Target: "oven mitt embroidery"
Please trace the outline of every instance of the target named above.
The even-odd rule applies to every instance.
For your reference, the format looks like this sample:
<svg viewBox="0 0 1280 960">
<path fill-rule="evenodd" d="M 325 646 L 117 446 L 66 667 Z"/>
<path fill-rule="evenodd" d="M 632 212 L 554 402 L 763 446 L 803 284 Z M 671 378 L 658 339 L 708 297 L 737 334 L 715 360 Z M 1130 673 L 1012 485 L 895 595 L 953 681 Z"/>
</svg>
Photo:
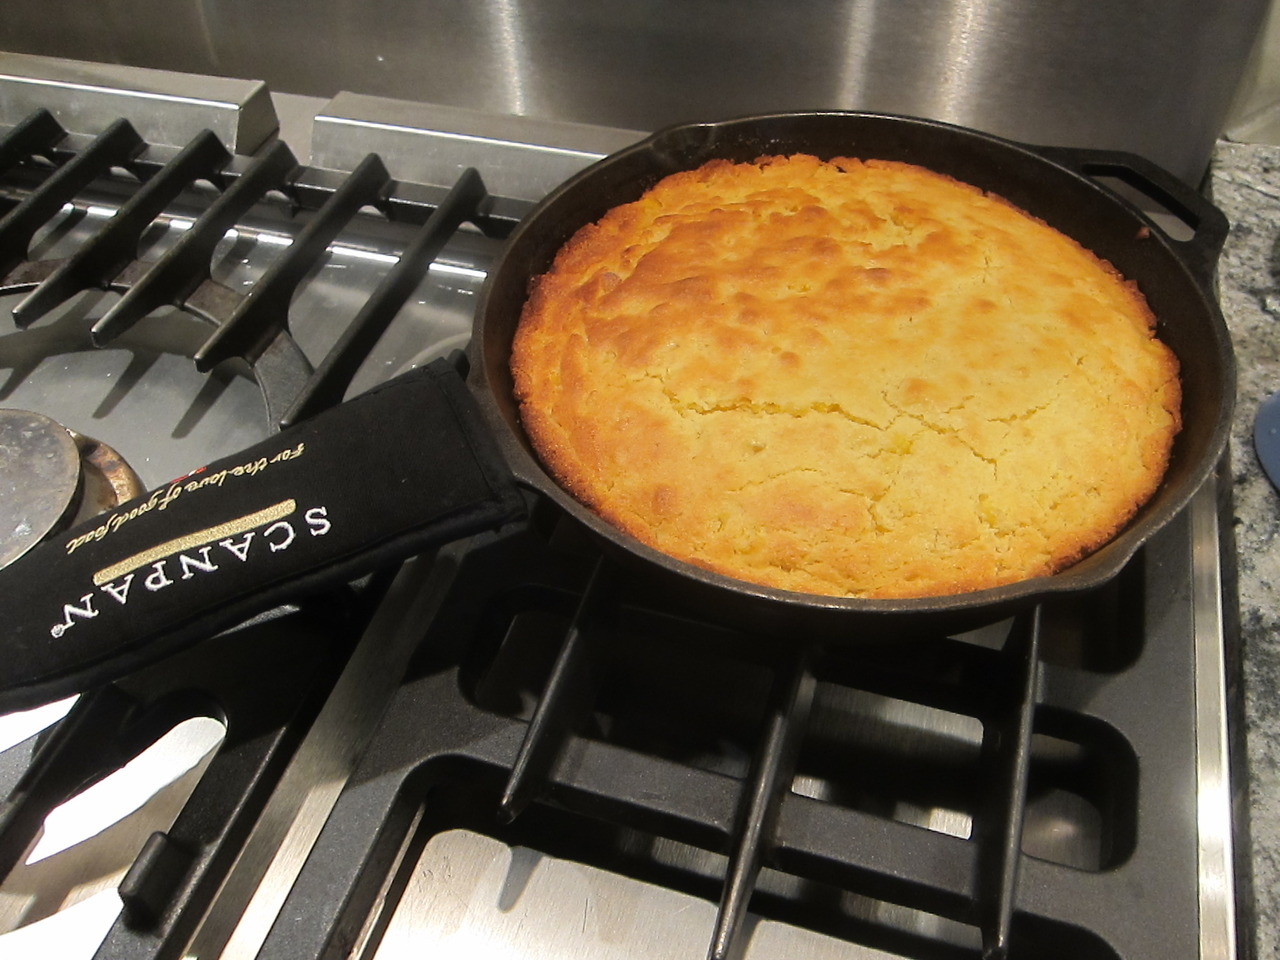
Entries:
<svg viewBox="0 0 1280 960">
<path fill-rule="evenodd" d="M 351 580 L 381 565 L 519 518 L 525 504 L 460 375 L 442 359 L 404 375 L 237 454 L 198 469 L 38 546 L 0 574 L 0 711 L 23 708 L 99 685 L 286 601 Z"/>
</svg>

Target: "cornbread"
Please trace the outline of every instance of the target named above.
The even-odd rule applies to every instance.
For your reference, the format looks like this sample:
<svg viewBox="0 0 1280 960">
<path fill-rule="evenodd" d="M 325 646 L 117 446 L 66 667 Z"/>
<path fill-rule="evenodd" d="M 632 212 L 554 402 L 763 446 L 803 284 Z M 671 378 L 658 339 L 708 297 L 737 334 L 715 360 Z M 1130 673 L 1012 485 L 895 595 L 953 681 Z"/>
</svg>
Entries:
<svg viewBox="0 0 1280 960">
<path fill-rule="evenodd" d="M 666 554 L 742 580 L 813 594 L 875 598 L 951 595 L 1056 572 L 1112 538 L 1159 486 L 1181 418 L 1177 359 L 1154 335 L 1154 317 L 1137 287 L 1079 244 L 1002 199 L 929 170 L 898 162 L 797 156 L 714 162 L 666 178 L 641 197 L 577 232 L 533 286 L 513 344 L 512 369 L 524 426 L 553 477 L 604 519 Z"/>
</svg>

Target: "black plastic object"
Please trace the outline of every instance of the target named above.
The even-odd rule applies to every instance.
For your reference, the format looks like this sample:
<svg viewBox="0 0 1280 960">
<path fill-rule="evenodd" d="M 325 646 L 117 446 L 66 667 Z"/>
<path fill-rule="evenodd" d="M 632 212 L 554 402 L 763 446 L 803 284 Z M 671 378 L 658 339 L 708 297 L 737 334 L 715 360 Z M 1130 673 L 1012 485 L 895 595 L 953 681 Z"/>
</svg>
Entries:
<svg viewBox="0 0 1280 960">
<path fill-rule="evenodd" d="M 342 584 L 385 563 L 404 558 L 467 533 L 497 526 L 523 515 L 524 506 L 456 370 L 444 359 L 394 380 L 227 459 L 207 465 L 44 543 L 6 570 L 0 600 L 0 622 L 5 623 L 5 654 L 0 663 L 0 711 L 22 707 L 93 687 L 282 602 Z"/>
<path fill-rule="evenodd" d="M 1263 470 L 1276 488 L 1280 491 L 1280 394 L 1272 394 L 1261 403 L 1255 416 L 1253 435 L 1255 451 Z"/>
<path fill-rule="evenodd" d="M 471 382 L 517 476 L 540 490 L 596 534 L 633 568 L 657 578 L 667 591 L 744 626 L 789 630 L 799 627 L 855 641 L 941 628 L 958 629 L 1022 610 L 1049 595 L 1093 588 L 1115 576 L 1142 543 L 1177 514 L 1213 470 L 1228 438 L 1235 395 L 1235 367 L 1231 341 L 1215 298 L 1213 268 L 1226 234 L 1225 216 L 1196 192 L 1141 158 L 1109 152 L 1034 147 L 938 122 L 884 115 L 827 112 L 780 114 L 669 128 L 588 168 L 546 198 L 513 233 L 482 294 L 477 328 L 470 344 Z M 1158 319 L 1158 334 L 1180 359 L 1184 419 L 1163 484 L 1126 529 L 1102 549 L 1056 575 L 962 595 L 902 600 L 842 599 L 794 593 L 744 583 L 668 557 L 627 536 L 600 519 L 544 474 L 520 425 L 509 369 L 510 346 L 531 278 L 546 270 L 556 252 L 576 230 L 621 203 L 633 200 L 663 176 L 719 157 L 744 162 L 764 154 L 792 153 L 900 160 L 920 164 L 1004 197 L 1111 262 L 1143 291 Z M 1173 241 L 1144 213 L 1095 177 L 1119 178 L 1182 217 L 1194 236 Z"/>
</svg>

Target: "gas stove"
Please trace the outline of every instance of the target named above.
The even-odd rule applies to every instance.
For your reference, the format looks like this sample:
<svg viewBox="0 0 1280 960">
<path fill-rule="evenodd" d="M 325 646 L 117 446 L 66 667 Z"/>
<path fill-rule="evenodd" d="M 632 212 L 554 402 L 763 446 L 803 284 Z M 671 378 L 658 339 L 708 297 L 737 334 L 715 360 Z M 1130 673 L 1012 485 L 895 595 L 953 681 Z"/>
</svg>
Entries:
<svg viewBox="0 0 1280 960">
<path fill-rule="evenodd" d="M 969 633 L 866 647 L 752 633 L 678 606 L 619 568 L 551 504 L 531 502 L 530 520 L 456 543 L 240 625 L 99 689 L 0 720 L 7 748 L 0 756 L 0 955 L 294 959 L 411 956 L 788 957 L 1237 958 L 1241 921 L 1229 761 L 1232 552 L 1222 524 L 1228 484 L 1211 481 L 1109 586 Z M 543 122 L 346 94 L 327 101 L 275 95 L 255 83 L 0 56 L 0 406 L 75 432 L 57 445 L 86 477 L 104 448 L 150 489 L 466 345 L 474 301 L 505 236 L 542 195 L 584 165 L 641 137 L 636 131 Z M 56 523 L 87 510 L 83 481 L 40 486 Z"/>
</svg>

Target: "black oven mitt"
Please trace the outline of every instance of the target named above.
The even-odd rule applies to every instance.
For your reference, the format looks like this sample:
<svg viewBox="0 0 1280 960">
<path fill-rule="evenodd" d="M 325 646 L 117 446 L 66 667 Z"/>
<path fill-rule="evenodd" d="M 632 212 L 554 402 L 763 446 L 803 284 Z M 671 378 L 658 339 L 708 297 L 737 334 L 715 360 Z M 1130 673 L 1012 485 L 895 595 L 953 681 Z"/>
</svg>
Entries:
<svg viewBox="0 0 1280 960">
<path fill-rule="evenodd" d="M 381 565 L 521 517 L 525 502 L 462 379 L 449 363 L 442 360 L 404 375 L 233 456 L 201 468 L 44 543 L 0 573 L 0 712 L 26 707 L 96 686 L 279 604 L 333 584 L 345 583 Z"/>
</svg>

